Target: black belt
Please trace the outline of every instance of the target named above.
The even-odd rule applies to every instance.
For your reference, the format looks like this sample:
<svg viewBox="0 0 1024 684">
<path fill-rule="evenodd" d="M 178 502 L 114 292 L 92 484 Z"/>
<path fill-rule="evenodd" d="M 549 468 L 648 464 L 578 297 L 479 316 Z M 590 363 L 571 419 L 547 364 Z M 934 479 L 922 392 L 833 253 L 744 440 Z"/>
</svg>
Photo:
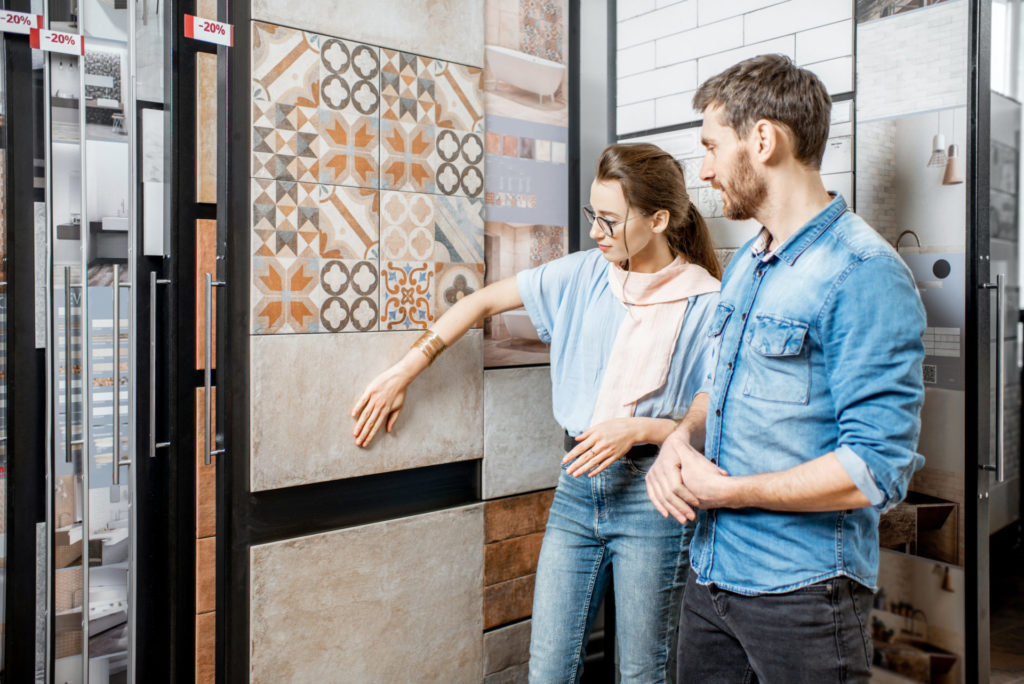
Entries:
<svg viewBox="0 0 1024 684">
<path fill-rule="evenodd" d="M 646 443 L 642 443 L 633 446 L 623 457 L 633 459 L 637 459 L 656 456 L 659 450 L 659 445 Z M 569 452 L 579 444 L 574 437 L 570 436 L 567 432 L 564 432 L 563 443 L 563 448 L 565 452 Z"/>
</svg>

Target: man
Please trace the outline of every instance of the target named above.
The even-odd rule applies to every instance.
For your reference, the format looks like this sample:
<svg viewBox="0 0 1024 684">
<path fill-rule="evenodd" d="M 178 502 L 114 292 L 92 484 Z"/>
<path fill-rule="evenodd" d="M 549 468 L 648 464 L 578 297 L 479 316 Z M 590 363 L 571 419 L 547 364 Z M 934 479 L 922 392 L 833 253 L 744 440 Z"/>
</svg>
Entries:
<svg viewBox="0 0 1024 684">
<path fill-rule="evenodd" d="M 694 96 L 694 108 L 703 112 L 702 142 L 706 149 L 700 176 L 722 192 L 725 216 L 735 220 L 755 218 L 764 228 L 735 255 L 724 274 L 720 302 L 708 334 L 718 339 L 713 371 L 646 477 L 649 496 L 662 515 L 698 522 L 690 551 L 692 566 L 683 601 L 679 639 L 679 682 L 868 682 L 871 661 L 870 608 L 877 577 L 879 512 L 903 499 L 910 478 L 924 461 L 915 451 L 921 425 L 924 312 L 912 276 L 890 245 L 847 207 L 843 197 L 826 193 L 819 170 L 830 126 L 830 99 L 819 79 L 781 55 L 765 55 L 742 62 L 703 83 Z"/>
</svg>

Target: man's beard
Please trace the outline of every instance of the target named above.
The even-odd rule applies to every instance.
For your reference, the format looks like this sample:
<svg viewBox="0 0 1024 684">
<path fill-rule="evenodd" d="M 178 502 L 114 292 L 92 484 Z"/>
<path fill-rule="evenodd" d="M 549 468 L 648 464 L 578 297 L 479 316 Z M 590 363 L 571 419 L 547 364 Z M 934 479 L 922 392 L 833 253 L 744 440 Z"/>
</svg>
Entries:
<svg viewBox="0 0 1024 684">
<path fill-rule="evenodd" d="M 753 217 L 762 206 L 767 196 L 767 185 L 763 178 L 758 176 L 749 158 L 749 153 L 744 151 L 739 157 L 732 179 L 728 187 L 722 186 L 728 196 L 729 202 L 723 206 L 724 217 L 734 220 L 745 220 Z"/>
</svg>

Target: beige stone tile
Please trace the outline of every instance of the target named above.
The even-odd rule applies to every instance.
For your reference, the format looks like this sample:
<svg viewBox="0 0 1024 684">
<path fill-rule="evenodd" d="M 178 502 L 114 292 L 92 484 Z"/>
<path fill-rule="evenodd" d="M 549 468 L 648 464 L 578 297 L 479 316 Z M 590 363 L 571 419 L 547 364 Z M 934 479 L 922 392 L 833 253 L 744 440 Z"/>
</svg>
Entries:
<svg viewBox="0 0 1024 684">
<path fill-rule="evenodd" d="M 205 322 L 205 274 L 210 273 L 216 281 L 217 231 L 217 224 L 215 220 L 201 219 L 196 221 L 196 326 L 195 330 L 196 340 L 196 369 L 203 369 L 205 362 L 205 341 L 206 337 Z M 211 352 L 216 349 L 216 308 L 217 292 L 215 288 L 211 296 Z M 216 353 L 211 353 L 211 368 L 216 368 Z"/>
<path fill-rule="evenodd" d="M 217 54 L 198 53 L 196 65 L 196 202 L 216 203 L 217 181 L 216 169 L 217 137 L 216 125 L 217 117 Z"/>
<path fill-rule="evenodd" d="M 483 656 L 481 608 L 483 529 L 482 506 L 477 504 L 253 547 L 251 551 L 251 682 L 481 682 Z"/>
<path fill-rule="evenodd" d="M 477 66 L 483 66 L 484 21 L 484 3 L 479 0 L 435 0 L 413 3 L 403 0 L 378 0 L 372 3 L 361 0 L 308 0 L 302 3 L 285 3 L 278 0 L 252 0 L 252 19 L 286 25 L 327 35 L 358 40 L 370 44 Z"/>
<path fill-rule="evenodd" d="M 529 667 L 528 663 L 521 663 L 495 673 L 486 675 L 484 679 L 484 684 L 528 684 Z"/>
<path fill-rule="evenodd" d="M 531 621 L 528 620 L 484 633 L 484 676 L 498 673 L 512 667 L 527 663 L 529 658 L 529 648 L 531 629 Z"/>
<path fill-rule="evenodd" d="M 368 383 L 391 364 L 399 360 L 422 333 L 412 331 L 325 335 L 269 335 L 252 337 L 251 484 L 255 491 L 481 458 L 483 447 L 483 419 L 480 407 L 483 401 L 482 330 L 473 330 L 439 357 L 409 388 L 406 403 L 392 434 L 381 431 L 368 449 L 355 446 L 351 431 L 355 424 L 349 413 Z"/>
<path fill-rule="evenodd" d="M 553 487 L 557 484 L 563 452 L 563 431 L 552 416 L 550 368 L 545 367 L 486 370 L 484 377 L 484 428 L 483 497 L 489 499 Z"/>
<path fill-rule="evenodd" d="M 196 5 L 196 16 L 208 19 L 217 20 L 217 4 L 216 0 L 197 0 Z"/>
</svg>

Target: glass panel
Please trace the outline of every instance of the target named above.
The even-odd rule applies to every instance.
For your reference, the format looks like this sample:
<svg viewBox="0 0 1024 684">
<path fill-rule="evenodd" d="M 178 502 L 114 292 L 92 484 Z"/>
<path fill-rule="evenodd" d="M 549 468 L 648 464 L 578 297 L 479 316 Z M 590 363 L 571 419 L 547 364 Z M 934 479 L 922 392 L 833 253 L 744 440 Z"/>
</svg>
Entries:
<svg viewBox="0 0 1024 684">
<path fill-rule="evenodd" d="M 6 514 L 7 478 L 7 421 L 6 365 L 7 347 L 6 336 L 7 294 L 6 211 L 6 181 L 7 177 L 6 156 L 6 91 L 4 78 L 5 70 L 3 60 L 6 54 L 4 40 L 0 34 L 0 602 L 5 602 L 6 572 Z M 4 609 L 0 606 L 0 673 L 4 673 L 4 639 L 6 623 Z"/>
</svg>

